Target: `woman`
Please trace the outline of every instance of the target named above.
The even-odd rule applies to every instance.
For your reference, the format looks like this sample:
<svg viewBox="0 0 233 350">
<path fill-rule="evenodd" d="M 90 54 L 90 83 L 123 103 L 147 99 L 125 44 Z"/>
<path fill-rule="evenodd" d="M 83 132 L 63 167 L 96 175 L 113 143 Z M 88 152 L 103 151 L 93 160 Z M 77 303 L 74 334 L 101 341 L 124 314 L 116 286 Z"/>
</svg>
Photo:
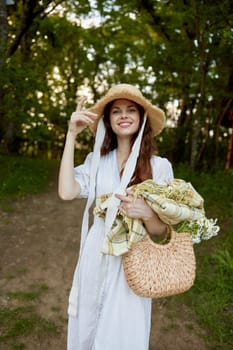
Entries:
<svg viewBox="0 0 233 350">
<path fill-rule="evenodd" d="M 158 183 L 162 184 L 173 179 L 172 167 L 167 159 L 153 155 L 153 136 L 157 135 L 162 130 L 165 120 L 164 113 L 146 99 L 137 88 L 128 84 L 120 84 L 112 87 L 90 110 L 84 109 L 85 98 L 81 98 L 76 111 L 71 115 L 59 176 L 59 194 L 62 199 L 69 200 L 79 197 L 88 197 L 87 205 L 84 214 L 81 237 L 81 245 L 78 264 L 75 271 L 74 278 L 69 300 L 68 350 L 147 350 L 149 345 L 151 310 L 151 299 L 137 296 L 129 287 L 126 281 L 121 261 L 121 256 L 109 256 L 101 253 L 103 240 L 111 227 L 118 210 L 131 218 L 141 218 L 149 234 L 161 236 L 165 233 L 166 226 L 149 206 L 140 198 L 135 201 L 130 192 L 126 188 L 130 185 L 138 183 L 150 178 Z M 96 132 L 95 151 L 88 155 L 84 163 L 74 169 L 73 159 L 76 136 L 88 125 Z M 113 192 L 105 220 L 94 216 L 92 227 L 88 228 L 88 211 L 95 197 Z"/>
</svg>

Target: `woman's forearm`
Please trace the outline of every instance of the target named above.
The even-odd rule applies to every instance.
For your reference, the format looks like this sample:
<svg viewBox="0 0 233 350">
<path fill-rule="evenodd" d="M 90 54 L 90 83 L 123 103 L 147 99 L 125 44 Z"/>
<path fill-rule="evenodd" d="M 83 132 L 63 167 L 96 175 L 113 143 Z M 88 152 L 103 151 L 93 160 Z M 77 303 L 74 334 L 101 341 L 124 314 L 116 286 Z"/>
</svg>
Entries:
<svg viewBox="0 0 233 350">
<path fill-rule="evenodd" d="M 66 137 L 65 145 L 61 161 L 59 173 L 58 186 L 58 192 L 60 197 L 64 200 L 71 200 L 78 196 L 80 192 L 80 188 L 79 184 L 75 181 L 74 174 L 74 156 L 75 144 L 76 136 L 68 130 Z"/>
<path fill-rule="evenodd" d="M 120 201 L 119 210 L 125 215 L 132 218 L 141 218 L 147 231 L 151 235 L 155 235 L 159 236 L 165 234 L 167 231 L 167 225 L 163 222 L 160 219 L 153 209 L 150 207 L 142 197 L 140 197 L 135 200 L 132 191 L 128 190 L 126 195 L 117 194 L 115 195 Z"/>
<path fill-rule="evenodd" d="M 59 175 L 59 179 L 58 192 L 60 197 L 64 200 L 72 200 L 80 194 L 80 186 L 76 180 L 75 182 L 74 171 L 74 156 L 75 144 L 76 136 L 81 133 L 84 128 L 91 125 L 97 117 L 97 114 L 89 111 L 85 109 L 83 109 L 86 101 L 86 97 L 82 97 L 78 103 L 76 111 L 72 113 L 69 123 L 68 131 L 66 136 L 66 140 L 63 154 L 60 167 Z"/>
<path fill-rule="evenodd" d="M 160 236 L 166 234 L 167 230 L 167 225 L 163 222 L 160 219 L 157 214 L 153 211 L 150 217 L 143 218 L 143 222 L 145 227 L 147 231 L 150 235 Z"/>
</svg>

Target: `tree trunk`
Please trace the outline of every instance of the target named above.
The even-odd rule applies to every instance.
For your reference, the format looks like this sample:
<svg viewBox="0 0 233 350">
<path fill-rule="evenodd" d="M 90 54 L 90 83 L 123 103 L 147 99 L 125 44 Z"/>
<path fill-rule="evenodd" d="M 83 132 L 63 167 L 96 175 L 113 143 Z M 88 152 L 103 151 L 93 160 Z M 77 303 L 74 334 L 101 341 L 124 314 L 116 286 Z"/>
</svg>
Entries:
<svg viewBox="0 0 233 350">
<path fill-rule="evenodd" d="M 229 117 L 232 112 L 233 108 L 233 97 L 232 99 L 233 93 L 233 70 L 232 67 L 229 73 L 229 77 L 227 85 L 225 91 L 225 96 L 220 104 L 220 110 L 217 116 L 215 124 L 215 155 L 216 163 L 219 158 L 220 154 L 219 149 L 219 136 L 220 130 L 219 130 L 221 125 L 227 128 L 232 128 L 233 131 L 233 129 L 232 122 Z"/>
<path fill-rule="evenodd" d="M 3 107 L 4 93 L 3 87 L 4 85 L 4 69 L 6 62 L 6 50 L 7 46 L 8 30 L 7 12 L 6 5 L 6 1 L 4 0 L 0 0 L 0 142 L 4 135 L 4 126 L 5 124 Z"/>
<path fill-rule="evenodd" d="M 7 13 L 6 6 L 6 1 L 4 0 L 0 0 L 0 69 L 1 71 L 5 63 L 6 49 L 7 45 L 8 29 Z"/>
<path fill-rule="evenodd" d="M 204 62 L 201 62 L 200 67 L 200 96 L 199 101 L 197 106 L 197 110 L 195 114 L 193 125 L 193 131 L 191 143 L 191 156 L 190 161 L 191 169 L 195 171 L 197 158 L 199 143 L 199 138 L 201 131 L 202 123 L 202 118 L 205 101 L 205 88 L 206 76 L 207 70 Z"/>
<path fill-rule="evenodd" d="M 197 14 L 196 19 L 196 23 L 197 37 L 199 52 L 199 61 L 200 59 L 199 68 L 199 92 L 198 90 L 199 99 L 196 112 L 194 116 L 193 123 L 193 132 L 191 142 L 191 148 L 190 165 L 192 170 L 194 171 L 196 167 L 197 158 L 199 145 L 199 137 L 201 132 L 202 122 L 202 117 L 205 104 L 205 99 L 206 77 L 208 69 L 208 59 L 207 55 L 208 55 L 205 51 L 205 42 L 204 38 L 207 31 L 208 33 L 208 28 L 201 28 L 200 19 L 200 15 Z"/>
</svg>

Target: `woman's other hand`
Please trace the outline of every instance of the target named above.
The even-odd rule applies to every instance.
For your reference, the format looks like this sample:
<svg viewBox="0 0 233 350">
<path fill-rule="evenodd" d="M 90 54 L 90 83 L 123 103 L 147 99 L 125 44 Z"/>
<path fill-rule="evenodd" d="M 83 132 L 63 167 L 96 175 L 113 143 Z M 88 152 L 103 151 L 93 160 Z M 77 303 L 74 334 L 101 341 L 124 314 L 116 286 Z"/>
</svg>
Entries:
<svg viewBox="0 0 233 350">
<path fill-rule="evenodd" d="M 167 226 L 164 222 L 163 223 L 153 209 L 147 204 L 143 197 L 140 197 L 135 199 L 132 192 L 129 190 L 127 190 L 125 195 L 116 194 L 115 196 L 121 201 L 119 207 L 120 212 L 124 215 L 136 219 L 141 219 L 143 222 L 148 233 L 152 235 L 165 235 Z"/>
<path fill-rule="evenodd" d="M 119 210 L 125 215 L 132 218 L 139 218 L 146 221 L 147 220 L 154 217 L 154 212 L 150 207 L 145 201 L 143 197 L 140 197 L 135 199 L 133 195 L 133 193 L 128 190 L 127 191 L 126 195 L 124 195 L 116 194 L 116 197 L 121 201 L 119 206 Z"/>
</svg>

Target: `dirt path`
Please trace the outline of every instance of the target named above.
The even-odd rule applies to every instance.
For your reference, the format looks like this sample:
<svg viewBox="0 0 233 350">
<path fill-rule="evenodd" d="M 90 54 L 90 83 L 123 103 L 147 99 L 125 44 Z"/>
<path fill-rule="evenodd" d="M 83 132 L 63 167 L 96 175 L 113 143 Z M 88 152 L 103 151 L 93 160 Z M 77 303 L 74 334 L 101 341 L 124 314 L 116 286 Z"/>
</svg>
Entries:
<svg viewBox="0 0 233 350">
<path fill-rule="evenodd" d="M 59 333 L 55 336 L 44 336 L 39 339 L 32 336 L 26 339 L 27 346 L 21 349 L 36 350 L 66 350 L 67 299 L 78 252 L 78 242 L 81 219 L 85 201 L 62 202 L 57 196 L 55 183 L 51 183 L 49 190 L 45 193 L 21 200 L 11 204 L 12 212 L 6 212 L 0 210 L 0 235 L 1 239 L 0 252 L 0 286 L 1 290 L 0 297 L 1 306 L 12 308 L 18 306 L 22 301 L 9 297 L 10 293 L 39 289 L 44 290 L 39 299 L 34 302 L 38 312 L 42 317 L 54 321 L 59 327 Z M 202 331 L 195 322 L 193 312 L 186 307 L 173 305 L 169 299 L 154 301 L 153 312 L 150 350 L 208 350 L 207 346 L 201 337 Z M 13 349 L 6 344 L 0 347 L 4 350 Z"/>
</svg>

